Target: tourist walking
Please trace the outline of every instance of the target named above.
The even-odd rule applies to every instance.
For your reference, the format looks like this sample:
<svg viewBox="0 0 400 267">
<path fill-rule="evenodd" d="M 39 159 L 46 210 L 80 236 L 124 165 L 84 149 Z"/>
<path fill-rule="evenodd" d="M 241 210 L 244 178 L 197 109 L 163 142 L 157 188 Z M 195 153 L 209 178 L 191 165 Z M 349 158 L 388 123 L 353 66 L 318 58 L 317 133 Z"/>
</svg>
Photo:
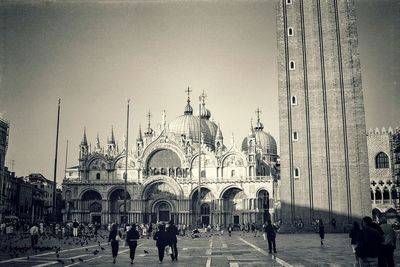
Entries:
<svg viewBox="0 0 400 267">
<path fill-rule="evenodd" d="M 268 219 L 267 224 L 264 229 L 265 232 L 267 237 L 268 243 L 269 254 L 270 253 L 272 253 L 272 248 L 274 253 L 277 253 L 276 248 L 276 240 L 275 242 L 276 236 L 276 230 L 274 226 L 272 224 L 271 220 L 269 220 Z"/>
<path fill-rule="evenodd" d="M 232 228 L 231 223 L 228 227 L 228 233 L 231 238 Z"/>
<path fill-rule="evenodd" d="M 155 234 L 153 238 L 156 242 L 157 250 L 158 248 L 159 263 L 163 263 L 162 262 L 164 258 L 165 249 L 167 242 L 167 234 L 165 231 L 165 227 L 162 223 L 158 226 L 158 230 Z"/>
<path fill-rule="evenodd" d="M 359 260 L 357 255 L 356 252 L 357 243 L 359 232 L 360 234 L 360 226 L 358 222 L 354 221 L 353 223 L 353 227 L 350 232 L 349 235 L 349 236 L 351 239 L 351 244 L 353 252 L 355 256 L 356 263 L 358 264 Z"/>
<path fill-rule="evenodd" d="M 37 225 L 36 224 L 32 224 L 34 225 L 30 228 L 31 242 L 31 248 L 33 249 L 37 247 L 38 240 L 39 234 L 39 229 Z"/>
<path fill-rule="evenodd" d="M 321 246 L 323 245 L 324 237 L 325 233 L 324 226 L 322 219 L 320 219 L 319 222 L 319 234 L 321 241 L 320 240 Z"/>
<path fill-rule="evenodd" d="M 359 259 L 359 263 L 361 267 L 366 266 L 378 266 L 378 259 L 380 248 L 383 238 L 379 231 L 375 229 L 374 222 L 373 224 L 372 218 L 367 216 L 363 218 L 362 223 L 362 228 L 359 233 L 357 242 L 356 253 Z"/>
<path fill-rule="evenodd" d="M 137 246 L 137 242 L 140 237 L 140 235 L 138 231 L 136 229 L 136 225 L 134 224 L 132 224 L 130 229 L 127 231 L 126 242 L 128 244 L 130 251 L 130 255 L 131 263 L 132 265 L 135 257 L 135 253 Z"/>
<path fill-rule="evenodd" d="M 383 232 L 383 240 L 384 238 L 382 245 L 381 250 L 383 258 L 383 266 L 392 267 L 396 266 L 395 265 L 394 260 L 394 250 L 396 247 L 396 233 L 391 225 L 387 224 L 387 220 L 385 217 L 381 217 L 383 218 L 380 218 L 381 225 L 380 226 Z"/>
<path fill-rule="evenodd" d="M 168 245 L 171 247 L 172 251 L 171 257 L 172 261 L 177 261 L 178 259 L 177 240 L 177 236 L 179 233 L 178 229 L 177 228 L 174 224 L 171 220 L 167 226 L 166 230 L 168 241 Z"/>
<path fill-rule="evenodd" d="M 118 225 L 116 224 L 112 224 L 111 229 L 108 240 L 108 244 L 109 243 L 111 242 L 112 254 L 113 260 L 113 264 L 115 264 L 118 253 L 119 245 L 119 241 L 121 240 L 122 236 L 121 232 L 118 229 Z"/>
<path fill-rule="evenodd" d="M 78 230 L 79 224 L 75 218 L 72 227 L 73 225 L 73 237 L 77 237 L 78 233 Z"/>
</svg>

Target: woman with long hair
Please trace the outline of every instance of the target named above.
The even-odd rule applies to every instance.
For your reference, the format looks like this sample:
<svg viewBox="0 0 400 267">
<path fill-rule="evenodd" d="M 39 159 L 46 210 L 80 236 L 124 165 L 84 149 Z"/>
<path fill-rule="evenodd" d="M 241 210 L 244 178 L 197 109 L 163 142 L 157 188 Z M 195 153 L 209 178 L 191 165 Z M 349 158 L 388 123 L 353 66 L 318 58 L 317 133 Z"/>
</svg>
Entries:
<svg viewBox="0 0 400 267">
<path fill-rule="evenodd" d="M 121 240 L 122 236 L 121 232 L 118 229 L 118 225 L 116 224 L 112 224 L 111 229 L 109 236 L 108 243 L 112 242 L 111 243 L 113 260 L 113 264 L 115 264 L 118 253 L 119 245 L 119 240 Z"/>
</svg>

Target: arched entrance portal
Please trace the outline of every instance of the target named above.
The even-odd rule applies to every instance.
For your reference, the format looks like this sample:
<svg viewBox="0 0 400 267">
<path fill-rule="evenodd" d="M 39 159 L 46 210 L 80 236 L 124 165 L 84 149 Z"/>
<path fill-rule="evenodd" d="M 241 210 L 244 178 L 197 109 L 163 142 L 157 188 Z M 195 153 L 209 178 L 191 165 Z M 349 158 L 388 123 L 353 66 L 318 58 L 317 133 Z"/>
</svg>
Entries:
<svg viewBox="0 0 400 267">
<path fill-rule="evenodd" d="M 110 222 L 119 223 L 124 222 L 124 200 L 125 192 L 123 189 L 119 188 L 120 189 L 116 189 L 110 194 L 109 201 Z M 129 193 L 127 191 L 127 198 L 126 196 L 127 202 L 127 213 L 130 209 L 130 201 L 131 197 Z"/>
<path fill-rule="evenodd" d="M 101 194 L 94 190 L 88 190 L 82 195 L 81 200 L 81 208 L 84 212 L 85 211 L 82 215 L 81 221 L 84 222 L 88 222 L 97 223 L 101 224 L 101 217 L 102 205 L 101 203 L 102 199 Z"/>
<path fill-rule="evenodd" d="M 234 187 L 235 188 L 230 188 L 225 191 L 222 195 L 223 202 L 222 205 L 222 214 L 223 216 L 222 221 L 225 226 L 231 225 L 234 227 L 239 227 L 239 225 L 243 223 L 244 219 L 243 217 L 244 209 L 244 204 L 243 200 L 247 198 L 246 194 L 241 189 Z"/>
<path fill-rule="evenodd" d="M 258 224 L 262 224 L 264 223 L 271 218 L 269 211 L 269 195 L 268 191 L 264 190 L 260 190 L 257 195 L 258 203 L 259 216 L 257 218 L 257 222 Z"/>
<path fill-rule="evenodd" d="M 191 198 L 192 202 L 192 211 L 194 215 L 193 218 L 193 224 L 198 226 L 205 227 L 209 225 L 213 224 L 212 219 L 212 213 L 211 208 L 213 204 L 215 198 L 211 191 L 207 188 L 201 188 L 200 197 L 200 204 L 198 201 L 198 189 L 196 189 L 193 193 Z"/>
<path fill-rule="evenodd" d="M 171 220 L 171 217 L 172 209 L 170 205 L 167 201 L 160 201 L 154 205 L 154 212 L 152 213 L 156 214 L 158 223 L 159 222 L 167 222 Z"/>
</svg>

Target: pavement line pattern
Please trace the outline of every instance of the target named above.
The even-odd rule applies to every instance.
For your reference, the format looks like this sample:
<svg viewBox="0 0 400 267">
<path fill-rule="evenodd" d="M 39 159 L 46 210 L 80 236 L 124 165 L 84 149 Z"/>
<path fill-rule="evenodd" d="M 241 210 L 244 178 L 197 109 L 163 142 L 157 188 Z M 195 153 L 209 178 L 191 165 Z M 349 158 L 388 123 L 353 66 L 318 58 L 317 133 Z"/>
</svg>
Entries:
<svg viewBox="0 0 400 267">
<path fill-rule="evenodd" d="M 206 252 L 207 255 L 209 255 L 206 262 L 206 267 L 211 267 L 211 256 L 212 252 L 213 240 L 213 235 L 210 240 L 210 243 L 209 248 Z"/>
<path fill-rule="evenodd" d="M 99 258 L 104 257 L 104 255 L 101 255 L 96 257 L 83 261 L 86 262 L 91 261 Z M 81 262 L 77 262 L 69 265 L 63 266 L 66 267 L 73 266 L 78 264 Z"/>
<path fill-rule="evenodd" d="M 229 262 L 229 266 L 232 267 L 239 267 L 239 265 L 235 260 L 235 259 L 232 255 L 228 255 L 227 258 Z"/>
<path fill-rule="evenodd" d="M 266 256 L 270 256 L 269 255 L 266 251 L 251 243 L 239 237 L 238 238 L 238 239 L 250 246 L 252 247 L 261 253 Z M 283 266 L 288 267 L 294 267 L 294 266 L 279 258 L 275 256 L 272 256 L 272 259 Z"/>
<path fill-rule="evenodd" d="M 79 248 L 65 249 L 60 251 L 59 253 L 73 251 L 87 248 L 91 248 L 99 246 L 99 245 L 92 245 L 93 246 L 77 247 Z M 26 257 L 18 257 L 20 258 L 15 258 L 7 260 L 1 261 L 0 262 L 1 263 L 6 263 L 20 260 L 21 259 L 26 259 Z M 30 256 L 31 258 L 44 256 L 47 255 L 53 254 L 56 252 L 52 251 L 51 252 L 43 253 L 44 254 L 32 255 Z M 102 243 L 101 245 L 107 245 L 109 243 Z"/>
<path fill-rule="evenodd" d="M 45 263 L 44 263 L 32 266 L 35 267 L 43 267 L 51 265 L 58 263 L 57 261 L 53 261 Z"/>
</svg>

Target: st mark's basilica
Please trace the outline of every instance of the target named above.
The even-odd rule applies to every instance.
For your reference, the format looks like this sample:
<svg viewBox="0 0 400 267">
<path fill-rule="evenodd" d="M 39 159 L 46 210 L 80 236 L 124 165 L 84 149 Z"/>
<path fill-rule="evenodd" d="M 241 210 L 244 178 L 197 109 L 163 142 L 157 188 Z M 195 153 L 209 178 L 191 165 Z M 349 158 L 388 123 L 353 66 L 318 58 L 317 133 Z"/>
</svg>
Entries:
<svg viewBox="0 0 400 267">
<path fill-rule="evenodd" d="M 233 135 L 226 140 L 223 135 L 220 127 L 211 118 L 211 111 L 205 108 L 204 93 L 200 110 L 195 116 L 190 99 L 190 90 L 187 89 L 187 102 L 182 115 L 167 123 L 165 110 L 162 115 L 161 126 L 158 132 L 151 128 L 149 112 L 147 129 L 143 133 L 140 128 L 134 149 L 128 151 L 127 184 L 127 209 L 128 222 L 139 222 L 146 223 L 172 220 L 176 223 L 190 225 L 201 223 L 207 225 L 237 225 L 247 223 L 261 224 L 267 219 L 279 218 L 275 211 L 279 208 L 278 190 L 279 186 L 279 160 L 275 138 L 265 131 L 257 109 L 257 119 L 254 123 L 249 119 L 248 134 L 240 144 L 236 144 Z M 125 149 L 118 148 L 112 129 L 106 147 L 102 147 L 98 136 L 95 147 L 91 147 L 88 143 L 85 130 L 80 146 L 79 165 L 67 169 L 63 185 L 63 198 L 66 204 L 63 210 L 63 221 L 69 221 L 76 219 L 81 222 L 120 223 L 124 219 L 124 179 L 126 156 Z M 200 179 L 200 204 L 198 201 L 199 181 Z M 200 172 L 199 169 L 199 151 L 200 155 Z"/>
</svg>

